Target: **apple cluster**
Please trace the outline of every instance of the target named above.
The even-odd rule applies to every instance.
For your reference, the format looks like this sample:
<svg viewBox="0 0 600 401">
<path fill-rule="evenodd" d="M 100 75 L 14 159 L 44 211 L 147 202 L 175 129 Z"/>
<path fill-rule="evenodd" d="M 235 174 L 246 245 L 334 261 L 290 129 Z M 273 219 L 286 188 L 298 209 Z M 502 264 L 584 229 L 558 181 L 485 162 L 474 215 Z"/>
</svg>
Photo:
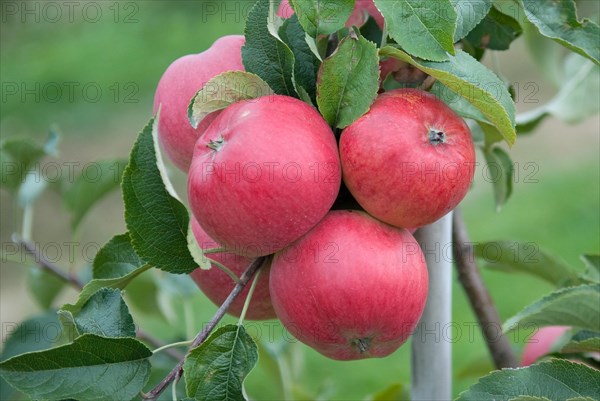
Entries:
<svg viewBox="0 0 600 401">
<path fill-rule="evenodd" d="M 279 319 L 291 334 L 324 355 L 341 361 L 389 355 L 406 341 L 418 323 L 427 298 L 428 272 L 422 252 L 412 233 L 415 228 L 432 223 L 453 209 L 463 199 L 473 178 L 474 148 L 470 132 L 464 121 L 436 96 L 417 89 L 399 89 L 381 93 L 365 114 L 341 132 L 336 134 L 314 107 L 300 100 L 276 94 L 233 103 L 224 109 L 208 114 L 195 129 L 190 125 L 187 115 L 189 101 L 212 77 L 227 71 L 244 71 L 241 56 L 244 36 L 225 36 L 203 53 L 182 57 L 171 64 L 162 77 L 156 92 L 154 110 L 160 112 L 158 132 L 160 144 L 173 163 L 188 174 L 188 196 L 193 234 L 202 249 L 224 249 L 210 258 L 239 276 L 255 258 L 268 255 L 246 315 L 248 319 Z M 218 305 L 223 302 L 235 284 L 219 267 L 207 270 L 198 269 L 190 275 L 206 295 Z M 365 18 L 373 1 L 359 1 L 351 19 Z M 248 288 L 230 307 L 229 313 L 240 316 Z M 340 202 L 341 197 L 352 198 L 352 202 Z"/>
</svg>

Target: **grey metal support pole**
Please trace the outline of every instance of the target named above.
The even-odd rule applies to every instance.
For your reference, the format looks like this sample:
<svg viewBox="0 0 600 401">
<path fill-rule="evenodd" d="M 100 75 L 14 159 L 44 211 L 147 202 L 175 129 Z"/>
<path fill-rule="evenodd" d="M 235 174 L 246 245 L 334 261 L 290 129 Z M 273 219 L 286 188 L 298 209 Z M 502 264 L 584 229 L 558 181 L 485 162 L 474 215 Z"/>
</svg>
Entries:
<svg viewBox="0 0 600 401">
<path fill-rule="evenodd" d="M 452 366 L 451 343 L 446 335 L 451 332 L 452 280 L 452 252 L 451 248 L 452 230 L 452 212 L 435 222 L 416 231 L 415 236 L 425 256 L 429 274 L 429 291 L 426 305 L 420 321 L 412 337 L 411 374 L 411 397 L 413 401 L 425 400 L 429 401 L 438 400 L 448 401 L 452 399 Z"/>
</svg>

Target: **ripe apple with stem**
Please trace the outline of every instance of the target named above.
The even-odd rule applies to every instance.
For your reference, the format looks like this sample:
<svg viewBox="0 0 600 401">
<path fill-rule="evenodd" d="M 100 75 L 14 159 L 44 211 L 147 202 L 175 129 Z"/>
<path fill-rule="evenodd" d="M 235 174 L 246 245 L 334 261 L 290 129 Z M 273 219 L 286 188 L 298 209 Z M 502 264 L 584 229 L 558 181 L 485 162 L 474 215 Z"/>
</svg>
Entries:
<svg viewBox="0 0 600 401">
<path fill-rule="evenodd" d="M 321 115 L 313 108 L 300 100 L 285 96 L 273 95 L 235 103 L 229 106 L 216 118 L 196 144 L 188 178 L 188 199 L 193 214 L 208 235 L 228 250 L 249 257 L 264 256 L 278 251 L 310 230 L 327 214 L 336 199 L 341 183 L 341 170 L 335 136 Z"/>
<path fill-rule="evenodd" d="M 211 269 L 205 270 L 199 268 L 193 271 L 190 276 L 202 291 L 215 305 L 221 306 L 236 284 L 229 275 L 213 262 Z M 245 317 L 250 320 L 264 320 L 276 318 L 269 294 L 269 266 L 263 266 Z M 228 252 L 221 252 L 207 255 L 212 261 L 224 266 L 239 278 L 252 262 L 252 259 Z M 195 239 L 202 250 L 221 248 L 219 244 L 209 237 L 193 217 L 190 222 Z M 227 313 L 239 317 L 242 311 L 250 286 L 246 286 L 231 305 Z"/>
<path fill-rule="evenodd" d="M 209 114 L 201 121 L 195 130 L 188 121 L 188 106 L 191 100 L 202 87 L 211 79 L 224 72 L 232 70 L 244 70 L 241 55 L 241 48 L 246 41 L 242 35 L 229 35 L 218 39 L 209 49 L 198 54 L 186 55 L 174 61 L 166 70 L 160 80 L 154 97 L 154 114 L 161 110 L 158 131 L 158 136 L 162 147 L 173 163 L 184 172 L 188 171 L 191 162 L 194 145 L 197 139 L 201 135 L 221 111 L 217 111 Z"/>
<path fill-rule="evenodd" d="M 415 89 L 399 89 L 380 94 L 369 111 L 343 131 L 340 140 L 340 153 L 344 182 L 358 203 L 371 215 L 389 224 L 399 227 L 420 227 L 434 222 L 456 207 L 466 194 L 474 177 L 475 157 L 474 146 L 470 131 L 464 120 L 452 111 L 446 104 L 430 93 Z"/>
<path fill-rule="evenodd" d="M 389 226 L 360 211 L 337 210 L 331 212 L 314 228 L 304 236 L 275 255 L 271 268 L 270 285 L 271 299 L 277 315 L 288 331 L 298 339 L 327 357 L 338 360 L 349 360 L 387 356 L 403 344 L 412 333 L 419 320 L 426 302 L 428 286 L 428 273 L 423 255 L 415 239 L 407 230 Z"/>
</svg>

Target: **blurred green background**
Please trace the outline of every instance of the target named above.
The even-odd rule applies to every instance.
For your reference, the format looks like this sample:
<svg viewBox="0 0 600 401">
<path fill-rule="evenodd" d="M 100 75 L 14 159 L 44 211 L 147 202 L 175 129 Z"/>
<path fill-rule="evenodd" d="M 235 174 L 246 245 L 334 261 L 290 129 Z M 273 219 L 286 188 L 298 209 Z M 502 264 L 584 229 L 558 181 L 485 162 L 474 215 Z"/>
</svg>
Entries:
<svg viewBox="0 0 600 401">
<path fill-rule="evenodd" d="M 64 2 L 1 2 L 1 95 L 0 132 L 3 139 L 14 136 L 31 137 L 43 141 L 51 125 L 63 134 L 58 162 L 86 162 L 115 157 L 126 157 L 136 137 L 151 116 L 154 90 L 162 73 L 175 58 L 207 49 L 219 36 L 243 32 L 244 19 L 251 1 L 130 1 L 74 2 L 70 9 Z M 492 189 L 479 169 L 473 188 L 462 205 L 473 241 L 504 239 L 532 242 L 580 270 L 579 254 L 600 252 L 600 174 L 599 153 L 600 121 L 597 115 L 575 125 L 567 125 L 553 118 L 547 119 L 534 134 L 520 138 L 511 151 L 516 170 L 514 195 L 500 213 L 495 212 Z M 395 383 L 409 383 L 409 344 L 386 359 L 342 363 L 328 360 L 296 342 L 280 351 L 287 362 L 280 366 L 265 353 L 248 380 L 247 390 L 253 399 L 279 399 L 282 395 L 279 379 L 280 369 L 287 370 L 294 384 L 292 391 L 301 399 L 359 400 Z M 184 280 L 171 279 L 173 286 L 157 290 L 156 280 L 165 278 L 155 271 L 129 290 L 131 309 L 145 329 L 166 340 L 186 338 L 211 317 L 216 308 Z M 492 368 L 479 331 L 470 337 L 469 328 L 476 321 L 460 287 L 455 281 L 453 302 L 454 320 L 462 330 L 448 330 L 453 345 L 455 395 Z M 521 37 L 505 52 L 486 56 L 485 62 L 522 90 L 516 100 L 519 113 L 536 107 L 555 95 L 558 88 L 535 69 Z M 27 267 L 3 261 L 0 271 L 0 307 L 3 343 L 7 333 L 4 328 L 42 310 L 27 293 Z M 552 288 L 527 276 L 484 271 L 483 275 L 503 319 L 509 317 Z M 116 191 L 101 201 L 85 219 L 75 238 L 81 243 L 103 244 L 116 233 L 125 232 L 121 195 Z M 68 215 L 58 195 L 50 190 L 35 207 L 34 238 L 37 244 L 63 244 L 73 238 L 68 222 Z M 1 240 L 3 248 L 10 242 L 10 234 L 18 229 L 19 211 L 6 191 L 1 191 Z M 281 327 L 258 323 L 249 330 L 267 340 L 270 329 L 280 339 Z M 58 262 L 66 268 L 74 268 L 87 262 L 79 252 L 73 261 L 65 253 Z M 594 1 L 580 2 L 580 15 L 598 15 L 598 3 Z M 185 198 L 185 176 L 173 168 L 172 176 L 179 193 Z M 75 291 L 66 290 L 53 304 L 74 300 Z M 515 346 L 518 351 L 527 333 L 519 333 Z M 266 347 L 273 353 L 278 345 L 273 342 Z"/>
</svg>

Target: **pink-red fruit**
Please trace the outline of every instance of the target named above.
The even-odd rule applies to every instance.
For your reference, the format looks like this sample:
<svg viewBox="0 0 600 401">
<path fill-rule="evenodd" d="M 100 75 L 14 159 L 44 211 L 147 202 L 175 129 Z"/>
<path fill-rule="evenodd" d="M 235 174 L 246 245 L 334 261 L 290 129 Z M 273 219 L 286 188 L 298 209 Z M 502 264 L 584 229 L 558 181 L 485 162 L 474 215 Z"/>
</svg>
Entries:
<svg viewBox="0 0 600 401">
<path fill-rule="evenodd" d="M 428 274 L 423 255 L 414 237 L 406 230 L 387 225 L 362 212 L 354 211 L 332 211 L 310 232 L 280 252 L 276 254 L 272 264 L 270 281 L 271 299 L 277 315 L 288 331 L 298 339 L 327 357 L 338 360 L 349 360 L 387 356 L 403 344 L 412 333 L 421 316 L 427 298 Z"/>
<path fill-rule="evenodd" d="M 528 366 L 532 364 L 537 360 L 548 353 L 552 352 L 552 347 L 563 334 L 571 328 L 567 326 L 547 326 L 541 328 L 529 338 L 523 350 L 522 357 L 521 366 Z"/>
<path fill-rule="evenodd" d="M 383 29 L 384 19 L 382 15 L 376 7 L 373 0 L 356 0 L 353 12 L 348 19 L 345 24 L 346 27 L 356 26 L 360 27 L 365 24 L 369 16 L 372 16 L 375 20 L 379 27 Z M 277 15 L 284 18 L 288 18 L 295 13 L 288 0 L 282 0 L 278 10 Z M 332 7 L 326 3 L 328 2 L 324 2 L 320 5 L 323 7 Z"/>
<path fill-rule="evenodd" d="M 231 277 L 213 264 L 209 270 L 197 269 L 190 274 L 192 278 L 205 295 L 217 306 L 223 304 L 235 285 Z M 253 320 L 262 320 L 276 318 L 269 294 L 269 268 L 263 265 L 248 309 L 246 313 L 246 319 Z M 228 252 L 208 254 L 207 256 L 230 269 L 239 278 L 254 260 Z M 201 249 L 211 249 L 221 247 L 204 232 L 195 219 L 191 218 L 191 227 L 197 242 Z M 235 316 L 240 316 L 251 285 L 248 284 L 228 309 L 228 313 Z"/>
<path fill-rule="evenodd" d="M 237 35 L 220 37 L 208 50 L 201 53 L 184 56 L 174 61 L 167 69 L 159 81 L 154 100 L 154 113 L 161 109 L 158 131 L 159 139 L 162 147 L 173 163 L 182 170 L 187 172 L 191 161 L 194 145 L 197 139 L 205 130 L 219 113 L 218 111 L 207 115 L 200 123 L 195 130 L 188 120 L 188 105 L 196 93 L 211 79 L 224 72 L 232 70 L 244 70 L 241 57 L 241 48 L 245 41 L 243 36 Z"/>
<path fill-rule="evenodd" d="M 340 153 L 344 182 L 359 204 L 371 215 L 389 224 L 399 227 L 420 227 L 434 222 L 456 207 L 466 194 L 474 175 L 475 153 L 470 131 L 464 120 L 457 115 L 444 103 L 433 95 L 423 91 L 412 89 L 400 89 L 384 93 L 378 97 L 368 112 L 344 130 L 340 140 Z"/>
<path fill-rule="evenodd" d="M 188 191 L 189 203 L 195 217 L 208 235 L 229 250 L 248 257 L 255 257 L 274 253 L 306 233 L 325 216 L 335 201 L 341 182 L 341 171 L 335 137 L 326 122 L 316 110 L 300 100 L 285 96 L 273 95 L 230 105 L 213 122 L 196 144 L 188 179 Z"/>
</svg>

